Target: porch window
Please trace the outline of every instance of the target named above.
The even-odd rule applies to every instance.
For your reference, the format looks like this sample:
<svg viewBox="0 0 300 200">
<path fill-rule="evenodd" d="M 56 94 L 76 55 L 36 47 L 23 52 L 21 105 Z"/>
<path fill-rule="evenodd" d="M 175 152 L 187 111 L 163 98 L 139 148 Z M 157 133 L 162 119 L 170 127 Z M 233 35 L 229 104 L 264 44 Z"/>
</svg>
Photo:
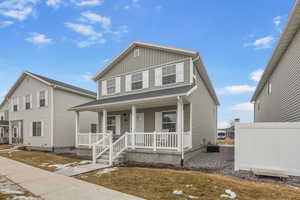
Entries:
<svg viewBox="0 0 300 200">
<path fill-rule="evenodd" d="M 28 110 L 31 108 L 30 95 L 26 95 L 25 98 L 25 109 Z"/>
<path fill-rule="evenodd" d="M 116 120 L 115 116 L 108 116 L 107 119 L 107 130 L 112 132 L 114 135 L 116 132 Z"/>
<path fill-rule="evenodd" d="M 176 111 L 171 111 L 173 112 L 163 112 L 162 115 L 162 129 L 165 130 L 169 130 L 169 132 L 176 132 L 176 126 L 177 116 Z"/>
<path fill-rule="evenodd" d="M 91 133 L 97 133 L 97 124 L 91 124 Z"/>
<path fill-rule="evenodd" d="M 162 84 L 164 85 L 174 83 L 176 83 L 176 65 L 172 65 L 164 67 L 162 69 Z"/>
<path fill-rule="evenodd" d="M 142 89 L 143 87 L 143 77 L 142 73 L 140 73 L 132 75 L 132 90 Z"/>
<path fill-rule="evenodd" d="M 39 99 L 40 103 L 39 101 L 40 107 L 45 107 L 46 105 L 46 92 L 44 91 L 40 91 L 40 95 L 39 93 L 40 97 L 40 101 Z"/>
<path fill-rule="evenodd" d="M 32 122 L 32 136 L 42 136 L 42 122 Z"/>
<path fill-rule="evenodd" d="M 110 79 L 112 80 L 108 80 L 107 83 L 107 92 L 108 94 L 112 94 L 115 93 L 116 89 L 116 84 L 115 79 Z"/>
</svg>

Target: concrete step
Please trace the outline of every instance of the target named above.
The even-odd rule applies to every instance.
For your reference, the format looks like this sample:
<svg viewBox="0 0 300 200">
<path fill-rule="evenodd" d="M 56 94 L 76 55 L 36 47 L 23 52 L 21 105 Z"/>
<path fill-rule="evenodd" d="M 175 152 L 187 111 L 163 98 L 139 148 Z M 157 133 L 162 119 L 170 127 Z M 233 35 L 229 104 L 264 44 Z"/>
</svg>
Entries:
<svg viewBox="0 0 300 200">
<path fill-rule="evenodd" d="M 109 160 L 100 158 L 101 159 L 97 159 L 97 163 L 102 164 L 108 165 L 109 164 Z"/>
</svg>

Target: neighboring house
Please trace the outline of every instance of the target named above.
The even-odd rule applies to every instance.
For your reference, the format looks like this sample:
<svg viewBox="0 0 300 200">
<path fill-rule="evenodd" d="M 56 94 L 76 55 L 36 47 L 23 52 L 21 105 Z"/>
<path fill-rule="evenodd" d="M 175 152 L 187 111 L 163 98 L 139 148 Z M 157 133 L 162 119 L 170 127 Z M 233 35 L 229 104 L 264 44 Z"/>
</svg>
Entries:
<svg viewBox="0 0 300 200">
<path fill-rule="evenodd" d="M 251 101 L 254 102 L 254 122 L 293 122 L 300 121 L 300 1 L 298 0 L 289 18 L 286 26 L 275 49 L 266 69 L 265 70 Z"/>
<path fill-rule="evenodd" d="M 74 117 L 71 113 L 67 111 L 68 108 L 85 102 L 91 101 L 96 99 L 96 93 L 67 84 L 35 74 L 28 72 L 24 72 L 19 78 L 9 91 L 5 98 L 0 106 L 0 114 L 3 119 L 0 123 L 0 129 L 6 133 L 2 138 L 9 138 L 9 143 L 11 144 L 20 143 L 29 148 L 41 150 L 54 150 L 64 148 L 75 147 L 75 138 Z M 83 114 L 82 127 L 81 125 L 82 131 L 89 131 L 91 123 L 95 121 L 92 113 Z"/>
<path fill-rule="evenodd" d="M 125 156 L 127 161 L 144 162 L 153 162 L 171 164 L 179 164 L 188 153 L 201 148 L 209 144 L 215 144 L 217 131 L 217 110 L 219 102 L 198 52 L 140 42 L 134 42 L 113 60 L 100 72 L 94 78 L 98 85 L 98 100 L 89 102 L 69 109 L 76 112 L 77 124 L 80 120 L 79 113 L 85 111 L 98 112 L 99 134 L 91 135 L 77 131 L 76 139 L 78 148 L 83 150 L 87 147 L 91 147 L 93 142 L 97 142 L 95 146 L 94 160 L 102 155 L 105 151 L 109 151 L 112 159 L 117 158 L 119 154 L 126 150 Z M 114 143 L 110 146 L 104 145 L 103 132 L 112 132 Z M 81 127 L 77 125 L 77 130 Z"/>
<path fill-rule="evenodd" d="M 218 129 L 218 132 L 217 139 L 222 139 L 229 138 L 234 139 L 235 135 L 235 123 L 240 123 L 240 119 L 239 118 L 235 118 L 230 124 L 231 125 L 227 128 L 222 129 Z"/>
</svg>

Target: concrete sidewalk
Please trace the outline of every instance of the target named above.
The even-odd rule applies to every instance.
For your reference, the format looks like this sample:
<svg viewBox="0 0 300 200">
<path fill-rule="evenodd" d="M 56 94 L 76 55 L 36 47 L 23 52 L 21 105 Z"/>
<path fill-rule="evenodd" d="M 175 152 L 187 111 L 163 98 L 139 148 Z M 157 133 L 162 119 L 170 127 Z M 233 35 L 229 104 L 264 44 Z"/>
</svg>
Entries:
<svg viewBox="0 0 300 200">
<path fill-rule="evenodd" d="M 113 200 L 141 200 L 143 199 L 133 196 L 109 189 L 93 184 L 72 178 L 53 173 L 37 168 L 12 160 L 0 156 L 0 174 L 5 175 L 14 182 L 36 195 L 41 197 L 46 200 Z"/>
</svg>

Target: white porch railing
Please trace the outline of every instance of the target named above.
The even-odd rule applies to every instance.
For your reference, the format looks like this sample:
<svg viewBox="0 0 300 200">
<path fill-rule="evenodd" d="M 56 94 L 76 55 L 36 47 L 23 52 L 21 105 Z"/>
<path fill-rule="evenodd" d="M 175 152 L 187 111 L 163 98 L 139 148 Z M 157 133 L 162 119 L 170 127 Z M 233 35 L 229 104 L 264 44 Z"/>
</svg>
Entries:
<svg viewBox="0 0 300 200">
<path fill-rule="evenodd" d="M 112 143 L 112 133 L 104 134 L 103 138 L 93 145 L 93 160 L 95 163 L 97 159 L 107 151 L 109 151 L 109 162 L 111 166 L 113 161 L 124 151 L 128 148 L 137 149 L 153 149 L 153 151 L 160 150 L 174 150 L 181 151 L 180 142 L 182 138 L 182 143 L 184 149 L 191 148 L 192 146 L 192 138 L 191 132 L 184 132 L 181 139 L 181 134 L 177 132 L 156 132 L 150 133 L 137 132 L 133 133 L 126 133 L 119 138 L 119 139 Z"/>
<path fill-rule="evenodd" d="M 90 149 L 92 146 L 92 145 L 102 139 L 104 134 L 102 133 L 78 133 L 77 138 L 78 136 L 77 141 L 77 146 L 86 146 L 84 147 L 88 146 Z"/>
</svg>

